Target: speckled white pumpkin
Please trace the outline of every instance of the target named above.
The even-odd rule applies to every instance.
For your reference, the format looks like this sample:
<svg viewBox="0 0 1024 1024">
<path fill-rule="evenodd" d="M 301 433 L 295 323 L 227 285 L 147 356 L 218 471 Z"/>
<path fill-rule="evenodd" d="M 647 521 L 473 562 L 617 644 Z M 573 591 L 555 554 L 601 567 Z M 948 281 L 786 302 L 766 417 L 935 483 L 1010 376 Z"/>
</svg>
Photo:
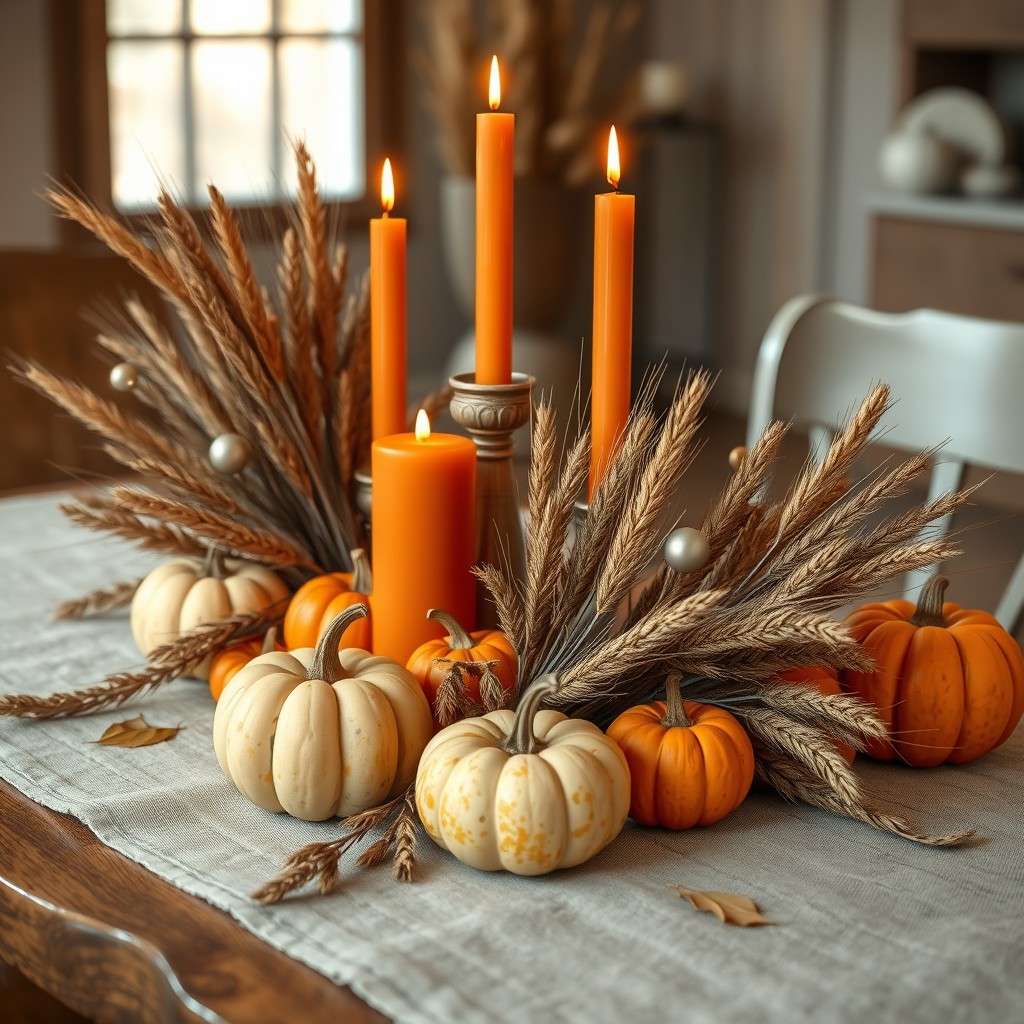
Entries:
<svg viewBox="0 0 1024 1024">
<path fill-rule="evenodd" d="M 213 552 L 205 561 L 193 558 L 180 558 L 165 562 L 149 573 L 139 586 L 132 600 L 130 618 L 133 636 L 141 652 L 147 656 L 157 647 L 202 624 L 222 621 L 237 613 L 259 611 L 289 597 L 289 589 L 272 570 L 245 560 L 225 559 Z M 209 673 L 210 658 L 206 658 L 189 672 L 193 677 L 205 680 Z"/>
<path fill-rule="evenodd" d="M 551 710 L 537 710 L 542 699 L 556 684 L 552 677 L 542 677 L 524 694 L 516 713 L 504 709 L 455 723 L 437 733 L 424 750 L 417 774 L 415 805 L 430 838 L 465 863 L 486 871 L 506 870 L 521 875 L 538 875 L 584 863 L 605 847 L 622 830 L 630 803 L 630 772 L 619 747 L 592 724 Z"/>
<path fill-rule="evenodd" d="M 433 730 L 429 705 L 415 677 L 397 662 L 356 649 L 337 650 L 342 632 L 356 618 L 367 614 L 366 605 L 351 605 L 331 623 L 315 648 L 266 653 L 252 660 L 229 681 L 218 702 L 214 722 L 214 747 L 222 770 L 244 796 L 259 807 L 311 821 L 350 815 L 380 804 L 401 793 L 414 778 L 418 760 Z"/>
</svg>

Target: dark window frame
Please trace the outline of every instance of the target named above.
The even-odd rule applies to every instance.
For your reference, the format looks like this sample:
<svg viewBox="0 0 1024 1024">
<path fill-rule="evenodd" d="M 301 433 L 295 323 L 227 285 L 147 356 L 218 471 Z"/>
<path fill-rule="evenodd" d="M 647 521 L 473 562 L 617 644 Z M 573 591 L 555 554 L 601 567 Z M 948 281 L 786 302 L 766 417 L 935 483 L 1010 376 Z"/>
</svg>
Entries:
<svg viewBox="0 0 1024 1024">
<path fill-rule="evenodd" d="M 56 180 L 74 187 L 105 209 L 113 209 L 106 54 L 107 42 L 105 0 L 50 0 L 54 91 Z M 402 117 L 399 83 L 395 78 L 404 61 L 393 59 L 388 47 L 406 45 L 402 22 L 402 0 L 365 0 L 362 31 L 364 79 L 365 192 L 360 198 L 330 202 L 332 220 L 343 226 L 362 223 L 380 213 L 380 199 L 373 184 L 386 155 L 401 161 Z M 275 237 L 289 222 L 290 203 L 282 202 L 270 205 L 232 206 L 255 239 Z M 62 220 L 61 236 L 64 242 L 80 242 L 84 236 L 78 226 Z M 125 219 L 142 228 L 150 215 L 145 213 L 126 213 Z M 205 207 L 193 211 L 200 220 L 206 221 Z"/>
</svg>

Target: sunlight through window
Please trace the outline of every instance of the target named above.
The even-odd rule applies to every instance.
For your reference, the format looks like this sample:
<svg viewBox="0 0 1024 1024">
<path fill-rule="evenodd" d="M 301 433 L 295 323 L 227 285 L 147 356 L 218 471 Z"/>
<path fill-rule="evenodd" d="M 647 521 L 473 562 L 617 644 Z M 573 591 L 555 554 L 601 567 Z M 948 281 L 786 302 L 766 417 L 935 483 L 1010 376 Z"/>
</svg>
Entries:
<svg viewBox="0 0 1024 1024">
<path fill-rule="evenodd" d="M 365 183 L 363 24 L 362 0 L 107 0 L 107 53 L 113 197 L 120 209 L 137 210 L 152 205 L 157 188 L 162 184 L 194 206 L 206 205 L 206 184 L 213 181 L 233 203 L 272 203 L 295 195 L 295 170 L 289 156 L 289 139 L 305 138 L 315 159 L 322 187 L 332 199 L 355 199 L 363 194 Z"/>
</svg>

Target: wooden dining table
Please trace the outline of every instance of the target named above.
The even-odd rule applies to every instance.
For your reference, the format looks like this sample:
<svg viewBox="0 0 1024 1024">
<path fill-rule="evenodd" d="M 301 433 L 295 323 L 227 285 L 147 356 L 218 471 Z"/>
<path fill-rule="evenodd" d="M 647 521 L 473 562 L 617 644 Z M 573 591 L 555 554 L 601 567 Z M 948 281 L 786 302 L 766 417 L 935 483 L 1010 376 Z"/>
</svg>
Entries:
<svg viewBox="0 0 1024 1024">
<path fill-rule="evenodd" d="M 385 868 L 363 869 L 345 860 L 341 890 L 327 897 L 306 889 L 268 909 L 249 895 L 281 869 L 289 853 L 309 842 L 339 835 L 337 823 L 305 823 L 251 806 L 222 775 L 211 746 L 213 704 L 205 684 L 180 679 L 126 706 L 88 717 L 39 722 L 0 720 L 0 957 L 73 1009 L 95 1019 L 126 1021 L 398 1021 L 402 1024 L 524 1024 L 532 1021 L 651 1024 L 684 1016 L 690 1024 L 765 1022 L 1002 1024 L 1024 1018 L 1024 729 L 977 763 L 922 771 L 864 761 L 859 773 L 872 799 L 935 833 L 977 828 L 977 838 L 955 850 L 925 847 L 759 790 L 716 826 L 676 833 L 629 824 L 611 845 L 582 867 L 535 879 L 470 870 L 420 836 L 416 883 L 399 885 Z M 138 662 L 125 614 L 81 622 L 53 622 L 50 612 L 58 601 L 142 571 L 155 560 L 70 527 L 46 495 L 0 501 L 0 561 L 7 571 L 0 597 L 0 692 L 50 693 L 81 687 Z M 728 928 L 679 899 L 678 887 L 748 894 L 775 924 L 766 928 Z M 185 726 L 171 742 L 131 751 L 95 745 L 105 726 L 141 712 L 151 724 Z M 9 1021 L 0 987 L 0 1021 Z"/>
<path fill-rule="evenodd" d="M 69 815 L 57 813 L 33 802 L 8 783 L 0 784 L 0 955 L 46 992 L 89 1019 L 143 1021 L 147 1024 L 222 1020 L 244 1024 L 283 1024 L 294 1021 L 363 1024 L 386 1020 L 349 991 L 256 938 L 223 912 L 186 893 L 103 844 L 87 827 Z M 0 1019 L 11 1020 L 2 1013 L 3 991 L 0 987 Z"/>
</svg>

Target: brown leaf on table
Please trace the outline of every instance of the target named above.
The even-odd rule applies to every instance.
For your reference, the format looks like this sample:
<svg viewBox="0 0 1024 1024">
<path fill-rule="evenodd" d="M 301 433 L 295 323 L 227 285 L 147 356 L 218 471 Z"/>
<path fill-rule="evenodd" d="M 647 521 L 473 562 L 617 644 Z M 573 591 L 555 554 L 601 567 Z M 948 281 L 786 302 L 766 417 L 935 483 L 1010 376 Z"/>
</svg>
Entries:
<svg viewBox="0 0 1024 1024">
<path fill-rule="evenodd" d="M 762 925 L 771 925 L 775 923 L 764 917 L 755 903 L 748 896 L 719 892 L 706 892 L 690 890 L 683 886 L 670 886 L 683 898 L 688 900 L 697 910 L 712 913 L 725 923 L 744 927 Z"/>
<path fill-rule="evenodd" d="M 172 739 L 179 732 L 181 727 L 155 727 L 148 724 L 142 715 L 109 726 L 96 742 L 100 744 L 124 747 L 139 747 L 151 745 Z"/>
</svg>

